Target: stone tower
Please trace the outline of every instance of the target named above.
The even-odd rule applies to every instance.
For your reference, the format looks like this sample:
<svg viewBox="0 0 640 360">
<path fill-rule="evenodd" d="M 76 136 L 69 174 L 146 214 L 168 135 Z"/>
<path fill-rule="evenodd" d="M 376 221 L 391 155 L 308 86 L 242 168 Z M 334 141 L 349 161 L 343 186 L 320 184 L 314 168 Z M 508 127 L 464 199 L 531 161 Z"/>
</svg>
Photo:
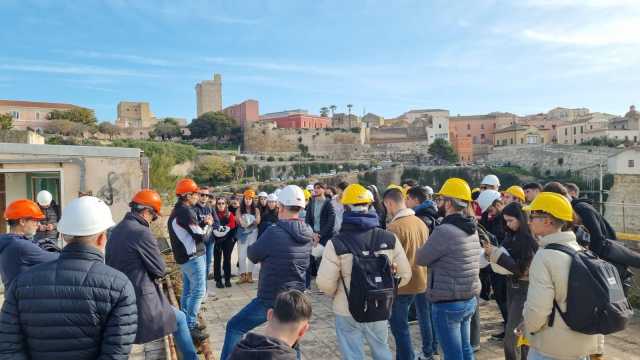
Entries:
<svg viewBox="0 0 640 360">
<path fill-rule="evenodd" d="M 221 74 L 214 74 L 213 80 L 205 80 L 197 84 L 195 88 L 196 89 L 197 103 L 197 115 L 198 117 L 207 112 L 215 111 L 216 112 L 222 111 L 222 91 Z"/>
</svg>

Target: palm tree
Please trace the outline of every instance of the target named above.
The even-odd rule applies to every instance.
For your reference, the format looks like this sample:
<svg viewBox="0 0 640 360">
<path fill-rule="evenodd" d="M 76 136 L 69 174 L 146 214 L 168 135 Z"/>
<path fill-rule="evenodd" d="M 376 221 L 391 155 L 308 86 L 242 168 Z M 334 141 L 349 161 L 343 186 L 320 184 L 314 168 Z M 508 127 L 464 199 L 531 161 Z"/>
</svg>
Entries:
<svg viewBox="0 0 640 360">
<path fill-rule="evenodd" d="M 350 118 L 351 112 L 351 110 L 353 106 L 352 104 L 347 104 L 348 112 L 348 118 Z"/>
<path fill-rule="evenodd" d="M 327 107 L 322 107 L 320 110 L 320 116 L 323 117 L 327 117 L 329 112 L 329 108 Z"/>
<path fill-rule="evenodd" d="M 337 106 L 335 105 L 330 105 L 329 108 L 331 110 L 331 114 L 332 118 L 333 118 L 335 111 L 337 108 Z"/>
</svg>

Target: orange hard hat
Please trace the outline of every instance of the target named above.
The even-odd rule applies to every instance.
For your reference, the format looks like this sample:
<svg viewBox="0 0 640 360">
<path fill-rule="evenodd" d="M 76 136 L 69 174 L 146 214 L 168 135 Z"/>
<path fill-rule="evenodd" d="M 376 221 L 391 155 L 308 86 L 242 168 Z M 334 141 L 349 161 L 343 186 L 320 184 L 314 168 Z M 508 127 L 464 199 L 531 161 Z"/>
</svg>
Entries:
<svg viewBox="0 0 640 360">
<path fill-rule="evenodd" d="M 42 211 L 38 205 L 34 202 L 30 200 L 26 199 L 18 199 L 9 204 L 9 206 L 5 210 L 4 215 L 7 220 L 32 219 L 37 220 L 41 220 L 46 219 Z"/>
<path fill-rule="evenodd" d="M 161 210 L 162 205 L 162 201 L 160 195 L 155 191 L 151 189 L 142 189 L 133 197 L 132 202 L 139 205 L 151 207 L 159 215 Z"/>
<path fill-rule="evenodd" d="M 200 190 L 196 183 L 191 179 L 185 178 L 180 180 L 179 180 L 176 185 L 176 195 L 181 195 L 189 193 L 196 193 Z"/>
<path fill-rule="evenodd" d="M 256 193 L 255 192 L 253 189 L 246 189 L 243 194 L 244 198 L 251 198 L 251 199 L 255 198 Z"/>
</svg>

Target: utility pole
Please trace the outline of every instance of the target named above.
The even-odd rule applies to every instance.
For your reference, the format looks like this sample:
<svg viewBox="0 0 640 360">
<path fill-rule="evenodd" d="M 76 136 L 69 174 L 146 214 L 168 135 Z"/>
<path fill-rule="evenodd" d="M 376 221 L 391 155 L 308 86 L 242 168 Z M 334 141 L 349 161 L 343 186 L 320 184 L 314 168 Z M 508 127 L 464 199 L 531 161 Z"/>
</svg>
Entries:
<svg viewBox="0 0 640 360">
<path fill-rule="evenodd" d="M 603 212 L 603 163 L 602 158 L 599 163 L 599 209 L 601 215 Z"/>
</svg>

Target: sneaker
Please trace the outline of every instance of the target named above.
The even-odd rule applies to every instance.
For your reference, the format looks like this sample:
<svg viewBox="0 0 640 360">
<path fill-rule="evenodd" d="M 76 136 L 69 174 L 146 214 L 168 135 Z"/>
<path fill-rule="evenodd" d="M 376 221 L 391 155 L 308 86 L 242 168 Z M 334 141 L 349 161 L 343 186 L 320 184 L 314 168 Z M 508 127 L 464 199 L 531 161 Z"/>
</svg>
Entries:
<svg viewBox="0 0 640 360">
<path fill-rule="evenodd" d="M 225 281 L 225 287 L 229 288 L 232 287 L 231 281 L 228 279 L 226 280 Z"/>
<path fill-rule="evenodd" d="M 423 354 L 419 354 L 416 359 L 419 360 L 435 360 L 434 356 L 433 355 L 428 357 Z"/>
<path fill-rule="evenodd" d="M 478 345 L 474 346 L 473 345 L 472 349 L 475 354 L 477 352 L 480 351 L 480 346 Z"/>
<path fill-rule="evenodd" d="M 494 340 L 499 340 L 499 341 L 503 340 L 505 336 L 505 332 L 503 331 L 502 333 L 496 334 L 491 335 L 491 339 Z"/>
<path fill-rule="evenodd" d="M 216 287 L 219 288 L 223 288 L 225 287 L 221 280 L 217 280 L 216 283 Z"/>
<path fill-rule="evenodd" d="M 213 280 L 215 279 L 213 273 L 209 273 L 207 277 L 207 280 Z"/>
<path fill-rule="evenodd" d="M 194 345 L 200 344 L 200 343 L 208 338 L 209 338 L 209 334 L 208 334 L 197 328 L 190 330 L 190 332 Z"/>
</svg>

